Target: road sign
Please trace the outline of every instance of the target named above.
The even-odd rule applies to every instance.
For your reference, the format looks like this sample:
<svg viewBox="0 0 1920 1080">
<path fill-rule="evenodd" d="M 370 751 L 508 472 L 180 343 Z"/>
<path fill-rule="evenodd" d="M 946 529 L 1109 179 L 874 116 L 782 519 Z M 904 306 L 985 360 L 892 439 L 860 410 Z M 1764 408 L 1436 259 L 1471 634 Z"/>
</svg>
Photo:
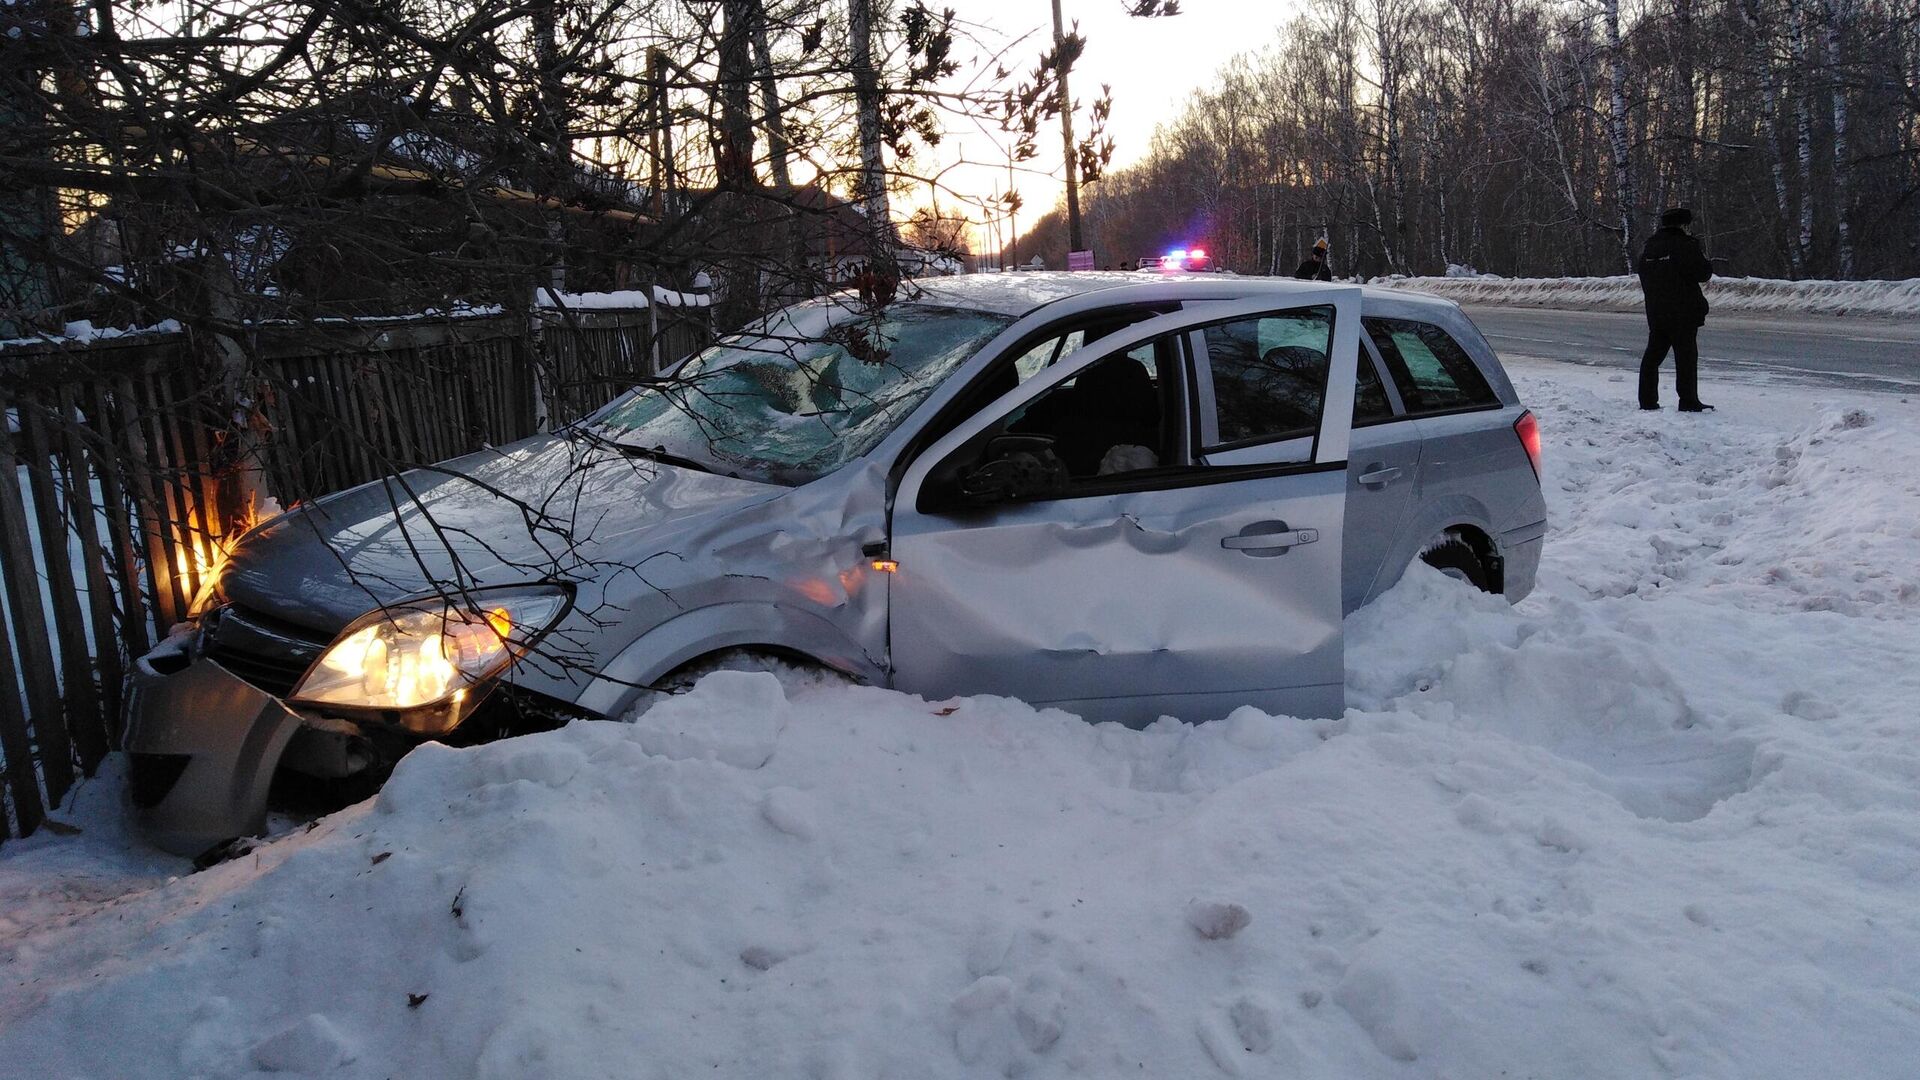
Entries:
<svg viewBox="0 0 1920 1080">
<path fill-rule="evenodd" d="M 1090 250 L 1069 251 L 1067 262 L 1067 268 L 1071 271 L 1094 270 L 1094 253 Z"/>
</svg>

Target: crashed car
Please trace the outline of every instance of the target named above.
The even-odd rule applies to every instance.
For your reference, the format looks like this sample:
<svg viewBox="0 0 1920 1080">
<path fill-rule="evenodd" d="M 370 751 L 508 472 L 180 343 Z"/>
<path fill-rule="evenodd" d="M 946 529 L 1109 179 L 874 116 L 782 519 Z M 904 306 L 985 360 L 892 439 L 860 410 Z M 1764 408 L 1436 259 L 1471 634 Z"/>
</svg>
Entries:
<svg viewBox="0 0 1920 1080">
<path fill-rule="evenodd" d="M 787 308 L 565 429 L 342 491 L 271 520 L 239 540 L 192 624 L 135 665 L 125 735 L 135 818 L 159 846 L 189 854 L 260 831 L 277 781 L 373 782 L 422 740 L 473 742 L 583 719 L 626 717 L 689 671 L 744 650 L 923 695 L 1000 694 L 1137 726 L 1167 715 L 1203 722 L 1245 704 L 1296 717 L 1337 715 L 1343 706 L 1342 616 L 1389 587 L 1416 558 L 1515 601 L 1531 589 L 1545 527 L 1537 430 L 1485 341 L 1453 303 L 1396 291 L 1288 280 L 1085 273 L 971 276 L 908 284 L 883 307 L 846 295 Z"/>
</svg>

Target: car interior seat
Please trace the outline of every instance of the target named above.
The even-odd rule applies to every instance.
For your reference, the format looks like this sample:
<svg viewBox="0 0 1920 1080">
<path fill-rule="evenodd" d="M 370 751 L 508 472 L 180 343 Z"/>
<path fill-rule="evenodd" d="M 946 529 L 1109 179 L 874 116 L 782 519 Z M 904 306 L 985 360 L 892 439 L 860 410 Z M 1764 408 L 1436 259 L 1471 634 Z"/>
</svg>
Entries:
<svg viewBox="0 0 1920 1080">
<path fill-rule="evenodd" d="M 1140 445 L 1159 453 L 1159 398 L 1151 375 L 1137 359 L 1122 355 L 1104 359 L 1078 375 L 1063 408 L 1051 416 L 1057 452 L 1074 477 L 1095 476 L 1107 451 L 1115 445 Z"/>
</svg>

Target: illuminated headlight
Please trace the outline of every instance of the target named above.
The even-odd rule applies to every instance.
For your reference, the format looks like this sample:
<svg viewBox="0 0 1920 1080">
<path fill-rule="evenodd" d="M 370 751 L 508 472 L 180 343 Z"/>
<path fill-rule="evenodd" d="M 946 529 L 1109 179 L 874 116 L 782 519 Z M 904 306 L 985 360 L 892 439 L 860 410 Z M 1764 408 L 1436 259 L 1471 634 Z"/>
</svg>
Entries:
<svg viewBox="0 0 1920 1080">
<path fill-rule="evenodd" d="M 408 602 L 367 614 L 347 628 L 302 678 L 290 697 L 297 702 L 366 710 L 424 710 L 446 704 L 437 721 L 415 724 L 401 717 L 403 725 L 432 734 L 453 727 L 472 689 L 498 675 L 559 619 L 569 603 L 566 592 L 548 587 L 473 591 L 447 600 L 437 598 Z"/>
</svg>

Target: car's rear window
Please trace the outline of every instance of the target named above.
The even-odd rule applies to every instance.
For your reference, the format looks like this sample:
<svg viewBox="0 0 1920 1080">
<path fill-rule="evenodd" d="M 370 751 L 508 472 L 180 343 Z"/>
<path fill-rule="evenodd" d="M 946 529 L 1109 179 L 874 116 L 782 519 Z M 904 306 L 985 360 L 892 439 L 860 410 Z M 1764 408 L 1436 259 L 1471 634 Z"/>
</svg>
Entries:
<svg viewBox="0 0 1920 1080">
<path fill-rule="evenodd" d="M 1393 377 L 1410 414 L 1458 411 L 1499 406 L 1498 398 L 1469 354 L 1440 326 L 1411 320 L 1368 317 L 1362 321 Z"/>
</svg>

